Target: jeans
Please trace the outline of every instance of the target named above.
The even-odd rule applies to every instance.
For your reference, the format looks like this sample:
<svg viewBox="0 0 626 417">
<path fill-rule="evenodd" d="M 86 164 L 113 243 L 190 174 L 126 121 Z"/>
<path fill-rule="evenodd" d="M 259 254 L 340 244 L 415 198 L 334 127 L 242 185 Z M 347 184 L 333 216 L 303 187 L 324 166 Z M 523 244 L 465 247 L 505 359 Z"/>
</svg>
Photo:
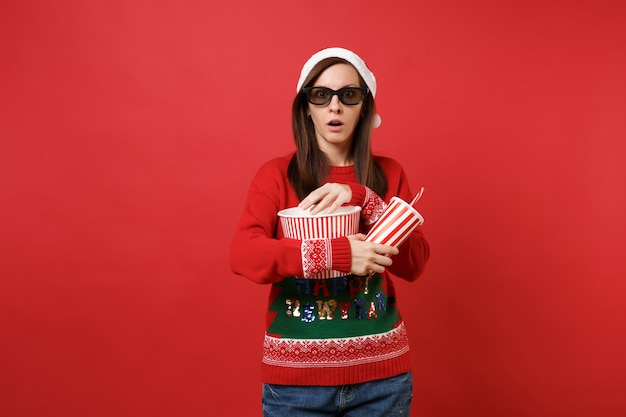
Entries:
<svg viewBox="0 0 626 417">
<path fill-rule="evenodd" d="M 412 373 L 408 372 L 394 377 L 352 385 L 334 386 L 291 386 L 267 384 L 263 385 L 262 405 L 264 417 L 331 417 L 378 417 L 409 416 L 412 397 Z"/>
</svg>

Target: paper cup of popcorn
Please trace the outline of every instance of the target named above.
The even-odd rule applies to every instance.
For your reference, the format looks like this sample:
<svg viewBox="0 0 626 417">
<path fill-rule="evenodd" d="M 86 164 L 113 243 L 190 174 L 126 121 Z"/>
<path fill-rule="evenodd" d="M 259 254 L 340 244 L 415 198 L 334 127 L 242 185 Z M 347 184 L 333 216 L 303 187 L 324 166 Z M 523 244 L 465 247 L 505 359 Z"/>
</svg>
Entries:
<svg viewBox="0 0 626 417">
<path fill-rule="evenodd" d="M 337 238 L 357 234 L 359 230 L 360 214 L 361 208 L 357 206 L 341 206 L 332 213 L 325 213 L 311 214 L 310 211 L 301 209 L 296 207 L 282 210 L 278 212 L 281 226 L 285 237 L 299 240 L 312 239 Z M 320 272 L 314 278 L 332 278 L 346 276 L 345 272 L 329 270 Z"/>
<path fill-rule="evenodd" d="M 419 225 L 423 224 L 424 220 L 420 213 L 411 205 L 398 197 L 392 197 L 389 204 L 379 219 L 370 230 L 365 239 L 367 241 L 398 247 Z"/>
</svg>

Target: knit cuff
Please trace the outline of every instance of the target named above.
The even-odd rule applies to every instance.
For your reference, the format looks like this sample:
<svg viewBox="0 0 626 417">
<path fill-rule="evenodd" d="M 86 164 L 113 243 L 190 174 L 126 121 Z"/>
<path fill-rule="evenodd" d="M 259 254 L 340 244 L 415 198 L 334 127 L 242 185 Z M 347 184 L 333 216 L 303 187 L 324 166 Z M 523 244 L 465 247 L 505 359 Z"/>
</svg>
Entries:
<svg viewBox="0 0 626 417">
<path fill-rule="evenodd" d="M 339 237 L 341 238 L 332 239 L 332 248 L 331 269 L 343 272 L 350 273 L 351 269 L 351 251 L 349 239 L 346 237 Z"/>
<path fill-rule="evenodd" d="M 362 207 L 361 215 L 364 222 L 367 226 L 374 224 L 382 215 L 387 206 L 383 199 L 368 187 L 364 187 L 366 194 L 364 203 Z"/>
<path fill-rule="evenodd" d="M 322 271 L 330 269 L 332 258 L 331 239 L 306 239 L 302 241 L 301 247 L 303 278 L 310 278 Z"/>
<path fill-rule="evenodd" d="M 363 207 L 365 201 L 366 195 L 366 188 L 368 188 L 363 185 L 358 183 L 350 183 L 346 184 L 350 187 L 352 194 L 352 198 L 348 205 Z"/>
</svg>

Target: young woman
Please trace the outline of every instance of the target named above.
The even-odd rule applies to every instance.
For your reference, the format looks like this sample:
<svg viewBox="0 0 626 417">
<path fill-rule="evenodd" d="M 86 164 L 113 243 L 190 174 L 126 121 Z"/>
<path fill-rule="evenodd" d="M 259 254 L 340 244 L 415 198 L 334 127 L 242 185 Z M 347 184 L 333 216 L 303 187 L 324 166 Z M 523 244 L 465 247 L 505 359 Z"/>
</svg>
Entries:
<svg viewBox="0 0 626 417">
<path fill-rule="evenodd" d="M 263 356 L 263 408 L 265 416 L 408 416 L 412 395 L 411 365 L 407 333 L 396 305 L 396 296 L 391 275 L 413 282 L 421 274 L 429 256 L 429 247 L 419 226 L 399 248 L 363 241 L 368 229 L 379 218 L 391 197 L 396 196 L 410 201 L 412 197 L 404 170 L 393 159 L 371 155 L 371 129 L 381 122 L 375 110 L 376 79 L 361 58 L 351 51 L 341 48 L 329 48 L 314 54 L 303 66 L 292 108 L 292 124 L 296 147 L 295 154 L 274 159 L 263 165 L 253 179 L 241 219 L 234 236 L 231 249 L 231 270 L 260 284 L 271 284 Z M 361 206 L 361 234 L 335 239 L 297 240 L 284 238 L 277 216 L 278 210 L 298 206 L 313 213 L 333 211 L 344 204 Z M 345 272 L 345 276 L 325 279 L 311 279 L 325 268 Z"/>
</svg>

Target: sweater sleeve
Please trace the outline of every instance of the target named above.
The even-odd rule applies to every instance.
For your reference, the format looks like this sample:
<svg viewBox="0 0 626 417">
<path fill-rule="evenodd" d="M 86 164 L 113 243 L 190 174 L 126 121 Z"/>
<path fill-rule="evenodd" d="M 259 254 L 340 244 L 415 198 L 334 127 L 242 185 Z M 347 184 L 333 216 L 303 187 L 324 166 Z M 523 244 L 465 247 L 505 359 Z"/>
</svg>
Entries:
<svg viewBox="0 0 626 417">
<path fill-rule="evenodd" d="M 265 194 L 250 190 L 239 224 L 236 229 L 231 243 L 230 260 L 231 270 L 235 273 L 261 284 L 277 282 L 288 276 L 302 274 L 301 259 L 301 242 L 293 239 L 277 239 L 273 237 L 277 224 L 276 214 L 278 209 L 274 201 Z"/>
<path fill-rule="evenodd" d="M 352 195 L 351 205 L 356 205 L 362 207 L 361 216 L 362 220 L 368 228 L 372 225 L 379 219 L 386 207 L 386 204 L 382 198 L 369 188 L 363 185 L 355 183 L 348 184 L 351 189 Z"/>
<path fill-rule="evenodd" d="M 393 275 L 411 282 L 416 280 L 422 273 L 429 258 L 430 252 L 430 248 L 420 227 L 418 227 L 399 247 L 399 254 L 393 257 L 393 263 L 388 269 Z"/>
</svg>

